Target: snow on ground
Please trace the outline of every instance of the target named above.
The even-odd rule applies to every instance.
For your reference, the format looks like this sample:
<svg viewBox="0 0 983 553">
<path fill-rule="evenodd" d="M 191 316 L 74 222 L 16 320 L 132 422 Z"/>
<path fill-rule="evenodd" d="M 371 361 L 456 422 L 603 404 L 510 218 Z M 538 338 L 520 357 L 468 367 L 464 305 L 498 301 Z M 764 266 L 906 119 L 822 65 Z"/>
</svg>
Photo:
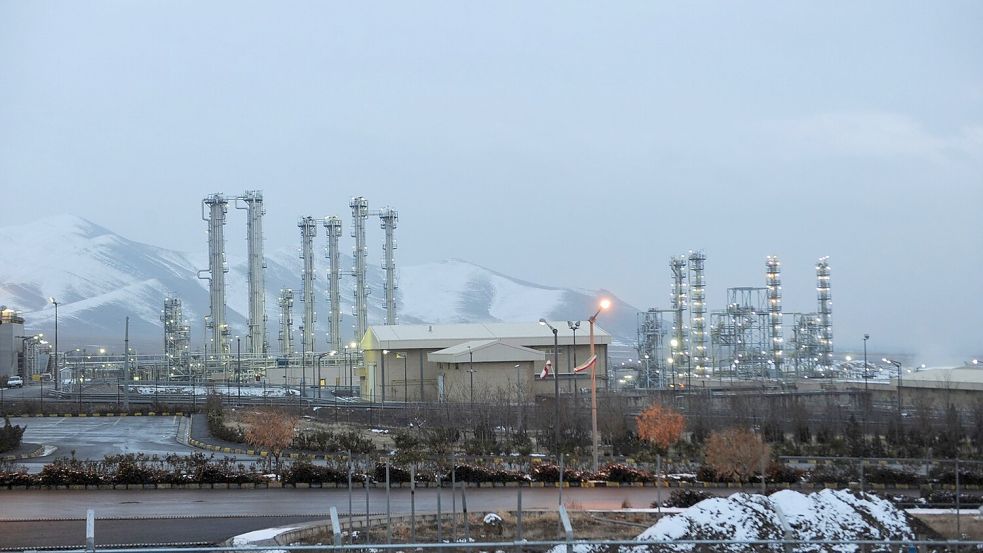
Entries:
<svg viewBox="0 0 983 553">
<path fill-rule="evenodd" d="M 298 395 L 298 391 L 294 389 L 285 389 L 281 387 L 274 387 L 262 388 L 247 386 L 239 388 L 235 386 L 215 386 L 209 387 L 196 385 L 193 389 L 195 396 L 207 396 L 212 393 L 227 396 L 234 396 L 238 395 L 254 397 L 275 397 L 294 396 Z M 141 395 L 168 394 L 191 395 L 192 391 L 192 386 L 161 385 L 156 387 L 152 385 L 148 386 L 133 386 L 129 389 Z M 329 393 L 322 390 L 323 395 L 330 398 Z"/>
<path fill-rule="evenodd" d="M 285 527 L 283 528 L 270 528 L 258 530 L 239 535 L 232 538 L 232 545 L 236 546 L 249 545 L 258 542 L 272 539 L 281 534 L 296 529 L 292 527 Z"/>
<path fill-rule="evenodd" d="M 663 542 L 655 545 L 621 546 L 618 553 L 687 552 L 696 550 L 694 544 L 672 543 L 681 540 L 755 540 L 778 541 L 785 537 L 783 518 L 789 526 L 789 539 L 828 542 L 834 540 L 886 540 L 905 541 L 915 539 L 909 516 L 888 501 L 872 495 L 843 490 L 824 490 L 806 495 L 792 490 L 783 490 L 766 497 L 758 494 L 738 493 L 726 498 L 709 498 L 677 514 L 664 517 L 637 537 L 638 542 Z M 822 543 L 797 546 L 794 551 L 804 553 L 851 553 L 859 550 L 859 545 Z M 712 546 L 714 551 L 783 551 L 781 544 L 777 543 L 766 547 L 735 545 Z M 600 553 L 609 549 L 582 544 L 574 547 L 575 553 Z M 549 553 L 565 553 L 565 546 L 558 546 Z"/>
</svg>

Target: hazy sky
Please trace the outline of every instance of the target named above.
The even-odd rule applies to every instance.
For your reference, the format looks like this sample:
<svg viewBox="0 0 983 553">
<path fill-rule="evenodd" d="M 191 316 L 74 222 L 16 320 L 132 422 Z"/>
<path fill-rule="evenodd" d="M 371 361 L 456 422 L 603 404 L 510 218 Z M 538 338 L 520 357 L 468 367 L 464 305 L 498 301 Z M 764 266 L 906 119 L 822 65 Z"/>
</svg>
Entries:
<svg viewBox="0 0 983 553">
<path fill-rule="evenodd" d="M 199 201 L 208 192 L 265 191 L 268 248 L 293 247 L 298 241 L 297 216 L 342 215 L 348 232 L 350 196 L 365 195 L 374 209 L 389 204 L 400 211 L 398 262 L 411 264 L 457 256 L 533 282 L 611 290 L 639 308 L 667 305 L 669 256 L 693 249 L 706 250 L 710 308 L 722 307 L 727 286 L 762 285 L 765 255 L 782 256 L 788 310 L 815 310 L 815 258 L 831 255 L 836 348 L 858 347 L 867 331 L 875 347 L 903 348 L 937 357 L 983 355 L 983 6 L 981 2 L 448 2 L 66 2 L 0 0 L 0 184 L 3 224 L 26 222 L 47 213 L 79 214 L 131 238 L 179 250 L 206 251 Z M 244 250 L 244 217 L 230 210 L 230 251 Z M 381 237 L 375 221 L 370 228 L 370 261 L 379 262 Z"/>
</svg>

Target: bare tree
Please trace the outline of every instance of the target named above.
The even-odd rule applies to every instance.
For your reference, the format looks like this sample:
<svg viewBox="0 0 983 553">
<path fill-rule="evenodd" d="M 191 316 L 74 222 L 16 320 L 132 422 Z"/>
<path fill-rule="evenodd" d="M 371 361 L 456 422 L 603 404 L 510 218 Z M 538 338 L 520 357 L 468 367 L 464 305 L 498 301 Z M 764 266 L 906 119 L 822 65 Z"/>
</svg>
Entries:
<svg viewBox="0 0 983 553">
<path fill-rule="evenodd" d="M 770 455 L 770 448 L 762 439 L 760 435 L 743 428 L 731 428 L 726 430 L 711 433 L 706 446 L 706 461 L 720 477 L 733 479 L 741 483 L 748 481 L 752 475 L 766 463 Z"/>
<path fill-rule="evenodd" d="M 247 443 L 259 449 L 268 450 L 275 463 L 275 470 L 280 471 L 280 457 L 282 453 L 293 441 L 297 424 L 299 420 L 297 416 L 278 409 L 262 409 L 244 413 L 243 420 L 246 426 L 244 435 Z"/>
</svg>

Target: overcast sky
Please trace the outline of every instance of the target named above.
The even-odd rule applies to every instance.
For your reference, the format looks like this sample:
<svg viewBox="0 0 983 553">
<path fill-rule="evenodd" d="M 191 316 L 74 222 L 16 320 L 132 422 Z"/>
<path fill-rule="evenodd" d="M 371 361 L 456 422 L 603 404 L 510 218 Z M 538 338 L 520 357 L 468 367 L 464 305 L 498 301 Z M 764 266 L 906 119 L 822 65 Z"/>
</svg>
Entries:
<svg viewBox="0 0 983 553">
<path fill-rule="evenodd" d="M 788 310 L 815 310 L 814 260 L 831 256 L 836 349 L 858 348 L 866 331 L 873 345 L 954 358 L 983 354 L 983 10 L 982 2 L 458 2 L 61 2 L 0 0 L 0 180 L 4 224 L 26 222 L 47 213 L 75 213 L 138 241 L 201 254 L 207 248 L 198 203 L 208 192 L 265 191 L 268 248 L 294 247 L 298 241 L 297 216 L 342 215 L 348 231 L 351 195 L 367 196 L 372 209 L 392 204 L 400 212 L 398 263 L 410 264 L 456 256 L 535 283 L 610 290 L 639 308 L 667 306 L 670 255 L 705 249 L 710 308 L 721 308 L 727 286 L 762 285 L 765 255 L 782 256 Z M 244 217 L 230 210 L 229 251 L 244 250 Z M 370 262 L 381 257 L 381 230 L 370 226 Z"/>
</svg>

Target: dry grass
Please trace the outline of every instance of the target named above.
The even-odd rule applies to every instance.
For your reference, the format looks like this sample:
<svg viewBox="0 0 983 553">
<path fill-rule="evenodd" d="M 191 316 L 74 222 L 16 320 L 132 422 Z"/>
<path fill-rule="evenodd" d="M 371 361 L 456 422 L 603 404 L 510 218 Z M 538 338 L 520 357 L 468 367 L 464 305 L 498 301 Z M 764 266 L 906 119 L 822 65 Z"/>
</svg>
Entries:
<svg viewBox="0 0 983 553">
<path fill-rule="evenodd" d="M 915 517 L 923 522 L 932 529 L 947 539 L 957 539 L 956 524 L 956 517 L 953 515 L 916 515 Z M 983 517 L 976 515 L 962 515 L 960 518 L 960 530 L 963 539 L 976 540 L 983 540 Z"/>
<path fill-rule="evenodd" d="M 606 513 L 602 516 L 581 512 L 571 512 L 571 522 L 577 539 L 630 539 L 655 522 L 655 515 L 644 513 Z M 515 540 L 517 531 L 517 518 L 513 512 L 499 512 L 502 522 L 499 526 L 484 525 L 483 518 L 487 513 L 469 513 L 469 537 L 474 540 L 494 542 Z M 523 514 L 523 538 L 527 540 L 551 540 L 563 538 L 558 513 L 554 512 L 528 512 Z M 451 516 L 446 515 L 442 524 L 442 539 L 448 541 L 455 537 L 462 540 L 465 536 L 463 517 L 458 513 L 456 525 L 452 524 Z M 432 521 L 417 520 L 416 529 L 416 542 L 435 542 L 437 538 L 437 525 Z M 392 525 L 393 542 L 398 543 L 411 543 L 410 523 L 401 521 Z M 386 528 L 384 524 L 370 528 L 368 539 L 369 543 L 384 543 L 386 539 Z M 330 543 L 331 537 L 327 532 L 304 541 L 311 544 Z M 365 533 L 358 537 L 359 542 L 365 542 Z"/>
</svg>

